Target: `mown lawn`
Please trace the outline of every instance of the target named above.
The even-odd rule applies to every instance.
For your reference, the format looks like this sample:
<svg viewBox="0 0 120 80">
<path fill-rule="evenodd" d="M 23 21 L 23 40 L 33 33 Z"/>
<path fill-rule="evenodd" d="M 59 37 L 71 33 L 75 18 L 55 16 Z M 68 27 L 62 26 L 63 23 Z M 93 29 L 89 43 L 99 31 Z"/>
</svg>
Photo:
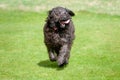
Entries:
<svg viewBox="0 0 120 80">
<path fill-rule="evenodd" d="M 35 12 L 13 11 L 0 10 L 0 80 L 120 80 L 120 16 L 117 16 L 113 15 L 113 16 L 105 14 L 99 14 L 91 13 L 84 11 L 74 12 L 77 14 L 76 15 L 73 19 L 75 26 L 76 30 L 75 35 L 76 33 L 76 38 L 74 42 L 74 44 L 72 48 L 70 61 L 69 65 L 65 66 L 66 67 L 60 68 L 58 67 L 56 62 L 53 63 L 48 60 L 48 56 L 47 53 L 46 48 L 43 42 L 43 26 L 45 22 L 46 14 L 46 12 L 35 13 Z"/>
<path fill-rule="evenodd" d="M 57 6 L 61 6 L 72 9 L 72 10 L 77 11 L 83 10 L 91 12 L 100 13 L 105 13 L 115 15 L 113 14 L 120 15 L 120 0 L 83 0 L 85 1 L 81 0 L 34 0 L 36 1 L 30 0 L 0 0 L 0 8 L 4 9 L 7 10 L 5 9 L 11 10 L 15 10 L 30 11 L 34 11 L 39 12 L 49 10 L 54 7 Z"/>
</svg>

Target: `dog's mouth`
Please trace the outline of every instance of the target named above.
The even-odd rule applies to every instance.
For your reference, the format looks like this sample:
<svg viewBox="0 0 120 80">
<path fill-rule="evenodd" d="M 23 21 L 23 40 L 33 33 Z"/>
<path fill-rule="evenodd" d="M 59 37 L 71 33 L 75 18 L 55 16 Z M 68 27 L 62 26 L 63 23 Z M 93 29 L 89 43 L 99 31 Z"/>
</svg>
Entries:
<svg viewBox="0 0 120 80">
<path fill-rule="evenodd" d="M 66 24 L 69 24 L 70 20 L 70 19 L 66 20 L 61 20 L 60 23 L 62 28 L 64 28 Z"/>
<path fill-rule="evenodd" d="M 66 25 L 70 23 L 70 19 L 66 20 L 61 20 L 59 21 L 60 27 L 61 28 L 65 28 Z M 55 31 L 59 28 L 54 25 L 55 24 L 50 23 L 53 25 L 50 25 L 54 27 L 53 28 Z"/>
</svg>

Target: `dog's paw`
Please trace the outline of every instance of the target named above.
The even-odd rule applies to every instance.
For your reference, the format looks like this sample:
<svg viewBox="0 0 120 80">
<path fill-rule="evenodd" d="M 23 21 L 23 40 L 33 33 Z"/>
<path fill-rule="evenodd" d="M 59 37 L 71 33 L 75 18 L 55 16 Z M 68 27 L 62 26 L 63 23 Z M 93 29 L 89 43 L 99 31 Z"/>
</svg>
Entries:
<svg viewBox="0 0 120 80">
<path fill-rule="evenodd" d="M 64 64 L 68 64 L 69 62 L 67 58 L 64 63 Z"/>
<path fill-rule="evenodd" d="M 61 56 L 59 59 L 58 57 L 57 64 L 58 62 L 58 66 L 60 66 L 60 67 L 64 65 L 64 60 Z"/>
<path fill-rule="evenodd" d="M 54 56 L 54 58 L 50 58 L 50 62 L 51 60 L 52 62 L 57 60 L 56 59 Z"/>
</svg>

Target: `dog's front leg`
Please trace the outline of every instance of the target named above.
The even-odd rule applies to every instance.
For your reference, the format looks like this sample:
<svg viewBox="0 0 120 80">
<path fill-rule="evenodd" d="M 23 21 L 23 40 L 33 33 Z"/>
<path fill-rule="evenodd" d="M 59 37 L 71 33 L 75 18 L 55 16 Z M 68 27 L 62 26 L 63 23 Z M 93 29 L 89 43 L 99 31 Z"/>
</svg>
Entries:
<svg viewBox="0 0 120 80">
<path fill-rule="evenodd" d="M 49 48 L 48 47 L 48 52 L 50 61 L 56 61 L 56 55 L 54 53 L 53 49 Z"/>
<path fill-rule="evenodd" d="M 60 66 L 64 65 L 65 61 L 66 63 L 66 58 L 65 58 L 68 52 L 68 45 L 66 44 L 62 46 L 59 52 L 58 59 L 57 57 L 58 66 Z"/>
</svg>

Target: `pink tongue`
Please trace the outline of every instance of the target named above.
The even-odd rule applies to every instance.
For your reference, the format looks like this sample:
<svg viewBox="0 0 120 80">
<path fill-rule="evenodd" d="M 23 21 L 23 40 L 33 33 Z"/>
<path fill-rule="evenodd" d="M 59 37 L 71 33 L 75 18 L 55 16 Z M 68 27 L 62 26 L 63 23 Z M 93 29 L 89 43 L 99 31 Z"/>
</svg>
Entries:
<svg viewBox="0 0 120 80">
<path fill-rule="evenodd" d="M 71 21 L 69 20 L 65 21 L 62 21 L 62 24 L 67 24 Z"/>
<path fill-rule="evenodd" d="M 57 30 L 57 27 L 54 27 L 54 30 Z"/>
</svg>

